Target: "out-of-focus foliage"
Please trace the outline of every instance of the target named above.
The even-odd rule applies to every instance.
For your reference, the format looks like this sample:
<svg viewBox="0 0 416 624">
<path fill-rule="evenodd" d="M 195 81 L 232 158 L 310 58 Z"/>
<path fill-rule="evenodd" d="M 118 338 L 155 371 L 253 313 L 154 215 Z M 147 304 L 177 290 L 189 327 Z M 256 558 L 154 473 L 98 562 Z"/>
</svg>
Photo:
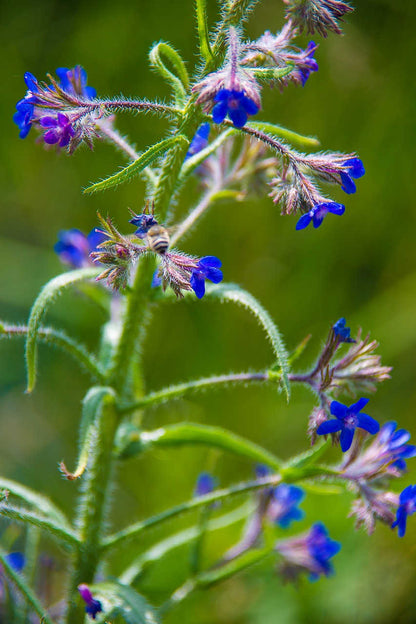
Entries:
<svg viewBox="0 0 416 624">
<path fill-rule="evenodd" d="M 416 437 L 414 365 L 416 349 L 416 207 L 413 197 L 416 132 L 414 118 L 415 3 L 390 0 L 355 0 L 356 12 L 348 17 L 344 37 L 329 36 L 315 52 L 320 68 L 304 87 L 264 93 L 265 118 L 305 134 L 319 135 L 323 149 L 357 150 L 368 171 L 355 196 L 344 197 L 347 209 L 342 219 L 329 220 L 317 231 L 295 232 L 295 218 L 281 218 L 271 200 L 216 203 L 197 233 L 187 238 L 183 250 L 201 255 L 212 253 L 222 258 L 225 280 L 240 283 L 268 308 L 292 348 L 308 333 L 315 334 L 305 354 L 305 365 L 314 358 L 331 322 L 345 315 L 354 332 L 359 325 L 380 341 L 384 363 L 394 365 L 393 375 L 372 400 L 372 415 L 381 421 L 396 419 Z M 23 1 L 18 5 L 3 3 L 0 31 L 3 90 L 1 101 L 0 317 L 15 322 L 26 322 L 30 306 L 42 285 L 62 269 L 52 250 L 58 230 L 76 227 L 88 232 L 96 223 L 95 213 L 111 214 L 119 227 L 128 231 L 128 207 L 139 213 L 143 205 L 143 186 L 136 180 L 104 195 L 83 196 L 80 190 L 126 162 L 107 145 L 97 145 L 93 154 L 84 148 L 71 157 L 19 139 L 12 118 L 15 102 L 24 95 L 23 72 L 30 71 L 40 78 L 57 67 L 83 64 L 99 94 L 122 94 L 154 97 L 166 92 L 166 86 L 148 68 L 147 53 L 154 40 L 168 40 L 193 64 L 195 26 L 190 2 L 104 1 L 62 3 L 57 0 Z M 309 495 L 303 507 L 308 512 L 303 527 L 323 519 L 333 537 L 344 544 L 335 564 L 336 577 L 297 588 L 283 587 L 268 563 L 209 592 L 196 594 L 168 616 L 166 623 L 197 622 L 204 624 L 298 624 L 325 620 L 328 624 L 414 622 L 416 567 L 416 524 L 411 522 L 404 540 L 382 525 L 371 538 L 354 531 L 346 497 Z M 76 485 L 63 481 L 57 468 L 58 461 L 76 459 L 76 429 L 88 380 L 63 354 L 40 347 L 40 377 L 34 395 L 23 395 L 25 381 L 22 342 L 0 343 L 0 473 L 47 493 L 71 514 Z M 271 361 L 269 347 L 253 321 L 241 310 L 206 301 L 163 308 L 153 318 L 145 359 L 148 389 L 215 372 L 263 366 Z M 155 408 L 144 416 L 149 427 L 182 419 L 226 426 L 284 457 L 305 448 L 307 418 L 313 406 L 313 395 L 295 387 L 290 405 L 271 389 L 256 387 L 220 391 Z M 251 475 L 251 467 L 236 458 L 199 449 L 161 450 L 121 465 L 113 525 L 124 525 L 127 516 L 139 519 L 191 496 L 197 473 L 213 467 L 222 484 Z M 76 333 L 94 348 L 105 314 L 81 294 L 58 301 L 51 314 L 56 323 Z M 154 604 L 183 581 L 189 554 L 183 550 L 167 557 L 142 580 L 139 588 Z M 150 117 L 119 118 L 117 124 L 143 150 L 163 134 L 166 122 Z M 264 0 L 249 25 L 249 35 L 256 38 L 266 29 L 279 29 L 284 11 L 279 0 Z M 209 538 L 206 557 L 210 560 L 237 535 L 225 530 Z M 58 601 L 65 571 L 63 560 L 57 567 L 50 593 Z M 182 520 L 144 537 L 138 549 L 186 523 Z M 178 215 L 197 197 L 197 184 L 191 184 L 179 200 Z M 116 571 L 130 562 L 131 550 L 116 554 Z M 416 470 L 410 460 L 409 482 L 415 482 Z M 216 4 L 209 2 L 210 20 L 215 20 Z M 156 580 L 161 593 L 151 592 Z"/>
</svg>

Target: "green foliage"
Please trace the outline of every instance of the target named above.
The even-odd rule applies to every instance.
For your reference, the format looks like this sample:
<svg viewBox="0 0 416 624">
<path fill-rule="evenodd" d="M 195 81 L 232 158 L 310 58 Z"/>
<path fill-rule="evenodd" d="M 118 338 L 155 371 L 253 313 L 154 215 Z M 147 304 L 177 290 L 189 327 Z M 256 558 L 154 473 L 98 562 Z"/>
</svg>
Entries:
<svg viewBox="0 0 416 624">
<path fill-rule="evenodd" d="M 229 301 L 234 302 L 248 309 L 256 318 L 266 332 L 268 338 L 271 344 L 281 370 L 282 385 L 286 393 L 287 401 L 290 397 L 290 391 L 288 355 L 279 331 L 269 314 L 257 300 L 248 292 L 236 285 L 224 283 L 209 290 L 208 294 L 209 296 L 218 298 L 223 301 Z"/>
<path fill-rule="evenodd" d="M 207 20 L 207 15 L 206 0 L 195 0 L 196 4 L 196 13 L 198 30 L 199 40 L 200 53 L 201 55 L 207 63 L 213 60 L 213 55 L 209 39 L 209 32 Z"/>
<path fill-rule="evenodd" d="M 262 121 L 250 121 L 248 126 L 254 129 L 261 131 L 279 139 L 287 140 L 292 145 L 296 146 L 301 149 L 313 149 L 319 147 L 320 143 L 317 138 L 303 135 L 276 124 Z"/>
<path fill-rule="evenodd" d="M 120 622 L 124 622 L 127 624 L 158 624 L 159 620 L 155 611 L 144 598 L 140 594 L 130 587 L 116 582 L 109 582 L 105 583 L 100 583 L 90 586 L 94 596 L 101 600 L 106 614 L 97 618 L 97 622 L 107 622 L 110 617 L 114 624 Z"/>
<path fill-rule="evenodd" d="M 40 327 L 43 319 L 48 309 L 57 297 L 63 293 L 66 289 L 75 285 L 79 282 L 91 279 L 97 276 L 100 271 L 95 268 L 83 268 L 64 273 L 54 278 L 45 285 L 33 305 L 28 322 L 26 346 L 27 388 L 27 392 L 31 392 L 34 388 L 36 380 L 37 364 L 37 344 Z"/>
<path fill-rule="evenodd" d="M 160 42 L 153 47 L 149 54 L 150 63 L 157 73 L 170 84 L 173 90 L 175 99 L 175 104 L 180 107 L 184 105 L 187 93 L 189 90 L 189 78 L 184 61 L 176 50 L 171 46 L 164 42 Z M 172 73 L 163 61 L 164 56 L 176 71 L 176 74 Z"/>
<path fill-rule="evenodd" d="M 138 175 L 149 165 L 156 159 L 161 157 L 172 148 L 179 144 L 186 146 L 190 143 L 183 135 L 177 135 L 163 140 L 150 147 L 133 162 L 113 175 L 84 189 L 84 193 L 90 194 L 101 191 L 113 188 L 125 182 L 131 181 L 134 177 Z"/>
<path fill-rule="evenodd" d="M 19 500 L 24 502 L 38 512 L 48 517 L 55 522 L 62 525 L 66 528 L 70 528 L 69 522 L 63 512 L 53 503 L 46 496 L 35 491 L 26 486 L 12 480 L 0 477 L 0 489 L 7 495 L 6 498 L 16 498 Z"/>
</svg>

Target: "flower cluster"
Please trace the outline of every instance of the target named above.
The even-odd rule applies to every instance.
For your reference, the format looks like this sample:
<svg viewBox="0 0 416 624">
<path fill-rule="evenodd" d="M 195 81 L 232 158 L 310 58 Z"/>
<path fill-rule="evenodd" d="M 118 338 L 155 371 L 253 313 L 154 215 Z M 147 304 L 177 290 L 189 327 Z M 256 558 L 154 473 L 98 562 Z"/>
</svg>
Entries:
<svg viewBox="0 0 416 624">
<path fill-rule="evenodd" d="M 75 228 L 68 230 L 63 230 L 58 233 L 58 240 L 54 247 L 55 252 L 63 263 L 75 268 L 80 268 L 90 265 L 92 262 L 90 254 L 97 251 L 99 245 L 105 241 L 106 237 L 103 232 L 93 229 L 87 236 L 82 232 Z"/>
<path fill-rule="evenodd" d="M 348 4 L 340 0 L 283 0 L 287 7 L 285 16 L 287 20 L 301 31 L 305 30 L 311 34 L 318 32 L 321 36 L 326 37 L 329 30 L 341 35 L 342 31 L 339 24 L 345 14 L 353 11 L 353 8 Z"/>
<path fill-rule="evenodd" d="M 84 69 L 79 65 L 71 69 L 65 68 L 58 68 L 56 72 L 58 80 L 48 76 L 52 84 L 41 83 L 29 72 L 25 73 L 24 78 L 27 88 L 26 96 L 16 104 L 16 112 L 13 118 L 20 131 L 19 138 L 25 138 L 29 133 L 33 124 L 43 133 L 43 139 L 46 144 L 67 148 L 70 154 L 83 140 L 92 148 L 92 140 L 97 134 L 96 123 L 99 115 L 88 108 L 87 104 L 96 97 L 95 89 L 87 85 L 87 75 Z"/>
</svg>

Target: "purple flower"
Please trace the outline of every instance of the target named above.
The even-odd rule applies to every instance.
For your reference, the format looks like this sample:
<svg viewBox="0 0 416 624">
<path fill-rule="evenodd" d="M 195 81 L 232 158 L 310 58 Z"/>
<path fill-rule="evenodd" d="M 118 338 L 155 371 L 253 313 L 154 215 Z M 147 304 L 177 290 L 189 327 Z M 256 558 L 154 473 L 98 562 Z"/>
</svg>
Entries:
<svg viewBox="0 0 416 624">
<path fill-rule="evenodd" d="M 306 48 L 303 53 L 302 58 L 299 59 L 297 68 L 302 86 L 306 86 L 305 85 L 311 73 L 318 71 L 319 67 L 317 61 L 313 58 L 317 47 L 317 44 L 311 40 Z"/>
<path fill-rule="evenodd" d="M 321 523 L 315 523 L 311 528 L 309 532 L 301 536 L 280 541 L 276 545 L 277 551 L 285 558 L 289 574 L 296 574 L 302 571 L 309 571 L 310 575 L 310 580 L 317 580 L 321 574 L 327 576 L 333 573 L 333 567 L 329 560 L 338 553 L 341 547 L 340 543 L 330 539 L 326 527 Z"/>
<path fill-rule="evenodd" d="M 208 139 L 210 132 L 210 125 L 207 121 L 199 126 L 190 144 L 186 155 L 185 160 L 198 153 L 204 149 L 208 144 Z"/>
<path fill-rule="evenodd" d="M 89 588 L 86 584 L 78 584 L 78 590 L 80 594 L 82 599 L 86 604 L 85 612 L 95 620 L 98 613 L 102 612 L 102 605 L 100 601 L 93 598 L 92 594 Z"/>
<path fill-rule="evenodd" d="M 390 527 L 393 529 L 398 526 L 398 537 L 404 537 L 406 530 L 407 517 L 416 512 L 416 485 L 410 485 L 401 492 L 399 500 L 399 506 L 396 515 L 396 519 Z"/>
<path fill-rule="evenodd" d="M 338 339 L 339 342 L 350 343 L 355 343 L 356 341 L 350 337 L 350 328 L 346 326 L 346 318 L 341 318 L 334 324 L 333 329 L 334 334 Z"/>
<path fill-rule="evenodd" d="M 47 116 L 40 118 L 39 122 L 42 127 L 47 129 L 43 137 L 46 144 L 57 144 L 61 147 L 66 147 L 75 135 L 75 131 L 68 116 L 63 113 L 58 112 L 57 117 Z"/>
<path fill-rule="evenodd" d="M 323 220 L 327 213 L 330 213 L 338 215 L 342 215 L 345 211 L 345 206 L 341 204 L 330 201 L 326 202 L 321 202 L 316 205 L 299 219 L 296 225 L 296 230 L 301 230 L 307 227 L 313 221 L 313 228 L 318 228 L 322 223 Z"/>
<path fill-rule="evenodd" d="M 223 88 L 214 96 L 214 101 L 217 102 L 212 111 L 213 121 L 218 124 L 223 122 L 227 115 L 233 123 L 235 127 L 243 127 L 247 121 L 248 116 L 258 114 L 259 107 L 253 100 L 246 96 L 244 91 Z"/>
<path fill-rule="evenodd" d="M 345 452 L 350 448 L 353 440 L 355 430 L 357 427 L 365 430 L 371 434 L 375 434 L 379 431 L 380 427 L 379 423 L 374 419 L 366 414 L 360 413 L 370 400 L 365 398 L 360 398 L 358 402 L 348 407 L 336 401 L 332 401 L 330 408 L 331 414 L 337 418 L 325 422 L 320 425 L 316 432 L 319 436 L 337 432 L 341 432 L 340 439 L 341 451 Z"/>
<path fill-rule="evenodd" d="M 356 186 L 352 178 L 357 179 L 365 175 L 365 169 L 361 159 L 357 158 L 351 158 L 344 162 L 342 166 L 348 167 L 348 171 L 341 171 L 340 174 L 342 184 L 341 185 L 342 190 L 348 194 L 352 194 L 356 192 Z"/>
<path fill-rule="evenodd" d="M 281 484 L 273 489 L 273 493 L 269 505 L 267 513 L 268 517 L 282 528 L 288 528 L 293 521 L 301 520 L 304 517 L 305 513 L 297 507 L 304 498 L 304 492 L 301 488 L 291 485 Z"/>
<path fill-rule="evenodd" d="M 73 229 L 60 231 L 58 235 L 58 242 L 54 245 L 54 250 L 57 254 L 63 263 L 67 264 L 75 268 L 79 268 L 90 264 L 89 254 L 97 250 L 98 245 L 102 243 L 107 238 L 104 233 L 93 229 L 87 236 L 78 229 L 74 228 Z"/>
<path fill-rule="evenodd" d="M 210 473 L 206 472 L 202 472 L 198 477 L 196 486 L 195 491 L 195 496 L 202 496 L 211 493 L 215 489 L 216 485 L 216 480 Z"/>
<path fill-rule="evenodd" d="M 208 279 L 216 284 L 222 281 L 223 277 L 223 272 L 218 268 L 222 266 L 222 262 L 215 256 L 207 256 L 199 259 L 197 266 L 193 269 L 190 280 L 190 286 L 200 300 L 205 295 L 205 279 Z"/>
</svg>

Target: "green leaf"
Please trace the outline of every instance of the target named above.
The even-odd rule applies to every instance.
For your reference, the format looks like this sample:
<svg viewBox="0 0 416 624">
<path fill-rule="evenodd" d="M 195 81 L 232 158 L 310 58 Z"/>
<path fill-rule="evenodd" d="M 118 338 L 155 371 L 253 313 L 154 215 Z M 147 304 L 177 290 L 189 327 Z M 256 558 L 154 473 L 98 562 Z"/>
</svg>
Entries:
<svg viewBox="0 0 416 624">
<path fill-rule="evenodd" d="M 262 549 L 253 549 L 246 552 L 239 557 L 227 563 L 216 569 L 198 575 L 197 580 L 197 585 L 199 586 L 208 587 L 232 576 L 263 560 L 271 554 L 274 550 L 267 548 Z"/>
<path fill-rule="evenodd" d="M 149 54 L 150 64 L 157 72 L 164 79 L 171 85 L 174 93 L 176 105 L 183 106 L 186 98 L 186 94 L 189 89 L 189 78 L 184 61 L 176 50 L 168 44 L 164 42 L 160 42 L 153 47 Z M 163 60 L 164 56 L 174 68 L 176 74 L 169 70 Z"/>
<path fill-rule="evenodd" d="M 199 41 L 200 52 L 202 56 L 206 62 L 210 62 L 213 58 L 213 54 L 210 43 L 209 38 L 209 32 L 207 22 L 207 15 L 206 0 L 196 0 L 196 12 L 198 29 Z"/>
<path fill-rule="evenodd" d="M 294 68 L 294 64 L 289 63 L 286 67 L 280 68 L 254 68 L 250 70 L 250 71 L 258 81 L 263 82 L 268 82 L 272 80 L 278 80 L 286 76 L 291 73 Z"/>
<path fill-rule="evenodd" d="M 23 508 L 19 508 L 9 505 L 6 503 L 0 503 L 0 515 L 9 519 L 38 527 L 54 537 L 64 544 L 73 547 L 77 547 L 79 544 L 78 536 L 73 530 L 60 523 L 53 518 L 48 517 L 44 514 L 30 511 Z"/>
<path fill-rule="evenodd" d="M 79 437 L 79 452 L 77 464 L 75 469 L 72 473 L 68 471 L 64 462 L 59 463 L 61 471 L 68 480 L 75 480 L 82 476 L 87 466 L 91 442 L 98 437 L 97 420 L 100 416 L 104 398 L 108 395 L 114 395 L 114 391 L 110 388 L 104 387 L 93 387 L 88 392 L 83 402 L 82 414 Z"/>
<path fill-rule="evenodd" d="M 83 192 L 89 194 L 113 188 L 125 182 L 129 181 L 139 174 L 150 164 L 156 159 L 160 157 L 177 144 L 188 145 L 189 141 L 182 135 L 177 135 L 163 140 L 151 147 L 141 154 L 139 158 L 115 174 L 86 188 Z"/>
<path fill-rule="evenodd" d="M 114 582 L 105 582 L 89 586 L 95 598 L 98 598 L 102 603 L 105 615 L 97 619 L 98 624 L 106 622 L 111 618 L 121 617 L 126 624 L 158 624 L 159 621 L 153 608 L 149 604 L 146 599 L 129 586 Z"/>
<path fill-rule="evenodd" d="M 230 129 L 223 132 L 214 140 L 208 144 L 209 145 L 184 161 L 181 170 L 178 182 L 179 187 L 186 179 L 204 160 L 218 149 L 230 136 L 237 135 L 239 131 L 235 129 Z"/>
<path fill-rule="evenodd" d="M 297 468 L 299 469 L 315 465 L 316 463 L 329 448 L 329 440 L 323 440 L 316 444 L 310 449 L 305 452 L 298 455 L 292 458 L 285 466 L 286 469 L 288 467 L 293 468 Z"/>
<path fill-rule="evenodd" d="M 141 433 L 140 438 L 143 450 L 156 446 L 180 446 L 190 444 L 208 445 L 243 456 L 252 461 L 266 464 L 277 471 L 281 468 L 281 461 L 272 453 L 258 445 L 225 429 L 219 427 L 189 423 L 185 423 L 163 427 L 155 430 Z"/>
<path fill-rule="evenodd" d="M 306 149 L 319 147 L 319 140 L 314 137 L 305 136 L 283 127 L 282 126 L 266 122 L 249 122 L 248 127 L 261 131 L 281 139 L 287 140 L 292 145 Z"/>
<path fill-rule="evenodd" d="M 288 401 L 290 397 L 290 386 L 288 376 L 289 372 L 288 355 L 279 331 L 269 314 L 263 307 L 251 294 L 234 284 L 224 283 L 220 285 L 212 288 L 207 291 L 207 296 L 219 298 L 223 301 L 231 301 L 243 306 L 252 312 L 264 329 L 270 341 L 275 355 L 279 363 L 282 373 L 281 381 Z"/>
<path fill-rule="evenodd" d="M 38 333 L 44 316 L 48 308 L 53 302 L 65 289 L 82 281 L 94 278 L 99 274 L 99 269 L 95 268 L 84 268 L 69 271 L 54 278 L 43 287 L 32 308 L 28 323 L 28 329 L 26 345 L 27 387 L 27 392 L 31 392 L 35 386 L 37 362 L 37 349 Z"/>
<path fill-rule="evenodd" d="M 40 513 L 61 524 L 67 528 L 71 528 L 68 520 L 63 512 L 45 496 L 19 483 L 12 480 L 0 477 L 0 488 L 4 493 L 7 492 L 7 498 L 14 497 L 24 502 L 28 505 L 32 507 Z"/>
</svg>

